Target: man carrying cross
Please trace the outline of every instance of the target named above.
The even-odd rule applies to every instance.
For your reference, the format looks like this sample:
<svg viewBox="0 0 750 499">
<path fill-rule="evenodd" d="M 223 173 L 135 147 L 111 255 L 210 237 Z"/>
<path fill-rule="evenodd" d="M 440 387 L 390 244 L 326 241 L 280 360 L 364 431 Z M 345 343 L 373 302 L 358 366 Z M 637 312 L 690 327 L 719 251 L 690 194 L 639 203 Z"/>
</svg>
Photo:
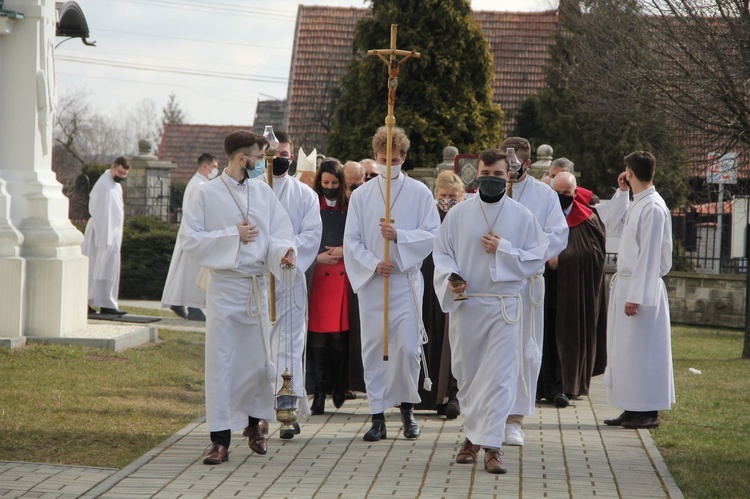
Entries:
<svg viewBox="0 0 750 499">
<path fill-rule="evenodd" d="M 417 438 L 421 432 L 413 414 L 413 405 L 420 401 L 417 387 L 419 375 L 423 281 L 420 271 L 421 262 L 432 251 L 434 238 L 440 224 L 432 193 L 425 185 L 400 173 L 411 142 L 402 129 L 393 127 L 391 149 L 391 179 L 386 178 L 388 141 L 388 132 L 385 126 L 378 129 L 371 142 L 380 173 L 378 178 L 366 183 L 351 194 L 344 237 L 344 259 L 347 274 L 360 303 L 362 355 L 366 388 L 372 416 L 372 427 L 364 436 L 365 441 L 377 441 L 386 437 L 384 410 L 400 402 L 405 438 Z M 385 212 L 386 184 L 391 181 L 391 221 L 383 221 L 374 214 Z M 390 334 L 388 361 L 383 359 L 384 332 L 386 326 Z M 391 245 L 390 261 L 382 261 L 386 243 Z M 389 279 L 389 301 L 384 303 L 385 279 Z M 389 318 L 384 328 L 383 311 L 388 306 Z"/>
</svg>

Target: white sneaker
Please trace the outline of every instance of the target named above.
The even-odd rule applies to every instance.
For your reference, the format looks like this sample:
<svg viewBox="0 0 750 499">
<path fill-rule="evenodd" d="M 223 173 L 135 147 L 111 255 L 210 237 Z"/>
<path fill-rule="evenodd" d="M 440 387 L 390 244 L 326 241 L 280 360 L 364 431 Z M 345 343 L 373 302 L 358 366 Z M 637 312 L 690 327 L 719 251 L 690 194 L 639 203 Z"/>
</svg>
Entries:
<svg viewBox="0 0 750 499">
<path fill-rule="evenodd" d="M 524 446 L 524 439 L 525 435 L 522 429 L 518 425 L 512 424 L 507 424 L 505 431 L 505 445 L 514 446 Z"/>
</svg>

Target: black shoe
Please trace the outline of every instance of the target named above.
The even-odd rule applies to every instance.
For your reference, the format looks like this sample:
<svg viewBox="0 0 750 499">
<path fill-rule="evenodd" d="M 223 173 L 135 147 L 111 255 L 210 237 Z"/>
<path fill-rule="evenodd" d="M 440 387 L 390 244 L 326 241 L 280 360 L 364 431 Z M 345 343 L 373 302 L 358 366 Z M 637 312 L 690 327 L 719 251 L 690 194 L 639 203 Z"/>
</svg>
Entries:
<svg viewBox="0 0 750 499">
<path fill-rule="evenodd" d="M 355 392 L 351 390 L 345 390 L 345 399 L 348 400 L 353 400 L 357 399 L 357 396 Z"/>
<path fill-rule="evenodd" d="M 292 439 L 295 435 L 300 434 L 301 430 L 298 422 L 292 422 L 293 429 L 280 429 L 280 439 Z"/>
<path fill-rule="evenodd" d="M 402 416 L 402 420 L 404 425 L 403 434 L 405 438 L 410 439 L 415 439 L 420 435 L 421 431 L 419 426 L 417 423 L 412 410 L 405 411 L 403 409 L 401 412 Z"/>
<path fill-rule="evenodd" d="M 385 421 L 376 420 L 372 422 L 371 429 L 364 435 L 363 439 L 366 441 L 373 442 L 378 441 L 387 437 Z"/>
<path fill-rule="evenodd" d="M 460 414 L 460 407 L 459 402 L 455 399 L 450 399 L 445 406 L 444 413 L 447 419 L 452 420 L 456 419 Z"/>
<path fill-rule="evenodd" d="M 104 307 L 100 308 L 100 314 L 103 315 L 109 315 L 122 316 L 126 314 L 127 312 L 117 309 L 107 308 Z"/>
<path fill-rule="evenodd" d="M 321 415 L 325 413 L 325 401 L 326 397 L 325 390 L 320 389 L 315 391 L 314 396 L 313 402 L 311 406 L 311 415 Z"/>
<path fill-rule="evenodd" d="M 95 309 L 90 306 L 88 306 L 88 310 L 87 312 L 88 316 L 94 316 L 98 314 L 98 313 Z"/>
<path fill-rule="evenodd" d="M 170 308 L 175 314 L 181 318 L 186 319 L 187 319 L 187 314 L 184 306 L 170 306 Z"/>
<path fill-rule="evenodd" d="M 617 418 L 604 420 L 604 424 L 610 426 L 621 426 L 625 422 L 635 419 L 637 416 L 637 414 L 634 414 L 628 411 L 623 411 Z"/>
<path fill-rule="evenodd" d="M 199 321 L 206 322 L 206 317 L 202 310 L 197 308 L 188 307 L 187 320 L 195 321 Z"/>
<path fill-rule="evenodd" d="M 553 399 L 553 403 L 559 408 L 563 408 L 568 407 L 569 403 L 569 398 L 563 393 L 559 393 L 554 395 Z"/>
</svg>

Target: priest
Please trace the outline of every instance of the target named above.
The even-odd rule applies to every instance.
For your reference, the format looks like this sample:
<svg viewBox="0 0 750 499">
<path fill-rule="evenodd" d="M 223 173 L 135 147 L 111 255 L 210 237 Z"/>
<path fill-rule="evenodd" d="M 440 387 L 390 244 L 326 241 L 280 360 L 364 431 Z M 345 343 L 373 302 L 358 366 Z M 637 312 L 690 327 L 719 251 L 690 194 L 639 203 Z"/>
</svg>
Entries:
<svg viewBox="0 0 750 499">
<path fill-rule="evenodd" d="M 658 411 L 670 409 L 675 400 L 671 343 L 670 313 L 666 286 L 662 278 L 669 272 L 672 262 L 672 233 L 670 211 L 654 187 L 655 157 L 648 151 L 636 151 L 625 157 L 625 171 L 618 176 L 619 189 L 610 201 L 596 206 L 609 233 L 620 237 L 617 272 L 612 279 L 608 311 L 607 350 L 608 365 L 604 374 L 608 403 L 623 411 L 617 418 L 604 420 L 604 424 L 632 429 L 659 427 Z M 629 203 L 629 189 L 633 194 L 633 203 Z"/>
<path fill-rule="evenodd" d="M 387 436 L 384 411 L 393 405 L 400 404 L 404 437 L 417 438 L 421 432 L 413 413 L 413 405 L 420 401 L 417 388 L 420 366 L 420 348 L 425 336 L 422 321 L 423 280 L 420 271 L 421 263 L 430 252 L 440 223 L 432 193 L 425 185 L 401 173 L 410 143 L 402 128 L 392 128 L 391 179 L 387 178 L 387 130 L 385 126 L 378 129 L 371 142 L 381 176 L 355 190 L 351 195 L 344 236 L 344 256 L 346 272 L 354 291 L 358 295 L 361 324 L 361 345 L 365 384 L 372 418 L 372 427 L 364 436 L 365 441 L 379 441 Z M 383 360 L 384 345 L 383 307 L 389 307 L 389 360 Z M 391 181 L 391 221 L 381 221 L 381 214 L 385 213 L 386 183 Z M 384 304 L 384 281 L 389 278 L 389 302 Z M 390 261 L 383 261 L 385 244 L 391 244 Z"/>
<path fill-rule="evenodd" d="M 548 262 L 545 272 L 545 307 L 544 340 L 541 372 L 537 389 L 537 399 L 544 399 L 560 408 L 569 406 L 569 397 L 588 395 L 591 377 L 602 374 L 606 365 L 606 297 L 604 289 L 604 272 L 606 236 L 604 227 L 597 215 L 588 205 L 580 200 L 575 176 L 567 172 L 558 172 L 555 177 L 553 187 L 557 194 L 569 228 L 568 244 L 565 250 Z"/>
<path fill-rule="evenodd" d="M 543 265 L 549 242 L 536 219 L 524 206 L 505 196 L 508 167 L 504 152 L 498 149 L 489 149 L 480 154 L 477 168 L 479 195 L 457 205 L 447 214 L 436 239 L 433 255 L 435 265 L 434 286 L 443 311 L 450 313 L 449 332 L 453 372 L 458 382 L 458 397 L 463 415 L 466 438 L 455 460 L 460 464 L 474 464 L 480 447 L 485 448 L 484 467 L 490 473 L 506 473 L 500 454 L 507 417 L 513 407 L 525 359 L 521 353 L 524 282 Z M 457 300 L 459 294 L 465 294 L 467 300 Z"/>
<path fill-rule="evenodd" d="M 130 165 L 125 157 L 118 157 L 112 163 L 109 169 L 101 175 L 92 189 L 89 200 L 89 212 L 91 216 L 86 226 L 83 244 L 81 250 L 89 259 L 88 290 L 88 312 L 90 317 L 98 312 L 92 307 L 100 307 L 100 314 L 107 315 L 121 316 L 126 313 L 118 309 L 118 298 L 121 260 L 120 255 L 124 221 L 124 205 L 122 188 L 120 184 L 128 175 Z"/>
<path fill-rule="evenodd" d="M 308 299 L 305 273 L 317 256 L 322 233 L 322 225 L 318 198 L 314 191 L 303 182 L 288 174 L 289 166 L 294 158 L 292 138 L 287 132 L 279 131 L 275 133 L 279 143 L 273 163 L 273 190 L 291 220 L 297 254 L 296 276 L 292 288 L 286 287 L 277 277 L 275 287 L 277 316 L 271 332 L 271 342 L 272 358 L 279 363 L 279 374 L 283 373 L 285 367 L 289 367 L 292 377 L 292 387 L 298 398 L 301 416 L 305 418 L 311 414 L 304 385 L 303 361 L 306 343 Z M 299 425 L 295 420 L 293 429 L 280 429 L 280 439 L 290 439 L 300 432 Z M 279 375 L 277 382 L 277 389 L 281 387 L 283 381 Z"/>
<path fill-rule="evenodd" d="M 161 302 L 163 307 L 168 307 L 179 316 L 188 320 L 205 321 L 205 315 L 202 310 L 205 306 L 205 291 L 195 283 L 201 268 L 195 260 L 184 252 L 178 236 L 174 249 L 167 276 Z M 218 175 L 218 159 L 210 153 L 202 153 L 198 159 L 198 169 L 186 186 L 183 197 L 183 210 L 194 198 L 201 186 Z"/>
<path fill-rule="evenodd" d="M 202 266 L 210 269 L 207 292 L 205 359 L 205 385 L 206 421 L 212 443 L 204 456 L 204 463 L 214 465 L 227 461 L 232 432 L 248 427 L 249 447 L 261 456 L 267 452 L 267 443 L 260 426 L 260 419 L 274 419 L 274 383 L 277 373 L 272 361 L 269 343 L 270 327 L 266 286 L 266 275 L 269 271 L 280 278 L 285 271 L 282 267 L 295 262 L 294 233 L 288 215 L 268 185 L 261 181 L 251 180 L 247 171 L 263 167 L 263 153 L 269 144 L 263 136 L 241 130 L 228 134 L 223 144 L 230 163 L 217 180 L 207 183 L 199 191 L 194 201 L 186 205 L 179 237 L 184 250 Z"/>
</svg>

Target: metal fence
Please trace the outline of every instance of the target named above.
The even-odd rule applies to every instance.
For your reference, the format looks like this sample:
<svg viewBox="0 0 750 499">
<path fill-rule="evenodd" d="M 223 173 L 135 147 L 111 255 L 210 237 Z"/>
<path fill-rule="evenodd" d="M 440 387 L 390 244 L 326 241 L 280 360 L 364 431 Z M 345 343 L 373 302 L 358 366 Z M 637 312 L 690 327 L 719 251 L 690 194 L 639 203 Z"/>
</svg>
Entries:
<svg viewBox="0 0 750 499">
<path fill-rule="evenodd" d="M 677 271 L 716 274 L 743 274 L 747 272 L 747 257 L 738 255 L 737 238 L 744 240 L 745 235 L 746 219 L 738 225 L 733 217 L 737 215 L 730 208 L 729 213 L 717 215 L 714 203 L 711 209 L 706 209 L 706 205 L 690 207 L 672 212 L 673 248 L 673 261 L 672 270 Z M 611 268 L 617 265 L 617 253 L 609 252 L 606 258 L 606 266 Z M 743 234 L 732 234 L 738 230 L 742 230 Z"/>
</svg>

